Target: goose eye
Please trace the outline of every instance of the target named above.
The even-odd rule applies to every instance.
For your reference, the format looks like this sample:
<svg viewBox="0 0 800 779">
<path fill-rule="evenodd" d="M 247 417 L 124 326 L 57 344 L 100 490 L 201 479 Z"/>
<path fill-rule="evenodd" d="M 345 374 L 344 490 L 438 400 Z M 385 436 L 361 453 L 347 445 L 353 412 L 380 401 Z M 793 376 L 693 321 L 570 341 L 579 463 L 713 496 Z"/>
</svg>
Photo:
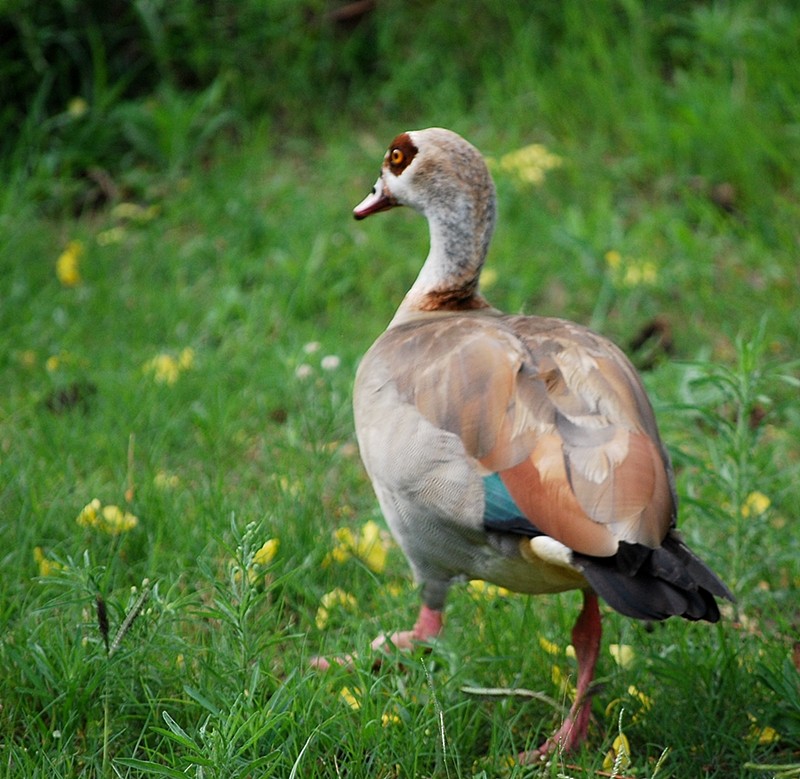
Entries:
<svg viewBox="0 0 800 779">
<path fill-rule="evenodd" d="M 391 151 L 390 156 L 390 160 L 391 164 L 396 166 L 401 164 L 404 160 L 405 156 L 402 150 L 398 148 L 396 148 Z"/>
</svg>

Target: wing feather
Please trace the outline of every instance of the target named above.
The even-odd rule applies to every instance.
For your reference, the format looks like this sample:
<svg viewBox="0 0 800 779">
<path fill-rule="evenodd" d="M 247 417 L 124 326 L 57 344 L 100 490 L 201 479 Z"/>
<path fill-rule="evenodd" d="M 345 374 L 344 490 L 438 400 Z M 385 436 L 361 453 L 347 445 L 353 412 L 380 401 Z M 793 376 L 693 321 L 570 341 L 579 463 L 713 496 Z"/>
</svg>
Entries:
<svg viewBox="0 0 800 779">
<path fill-rule="evenodd" d="M 415 406 L 429 422 L 460 437 L 466 452 L 485 473 L 498 472 L 515 503 L 538 529 L 579 553 L 601 557 L 615 554 L 620 540 L 657 547 L 674 522 L 675 506 L 669 461 L 659 438 L 652 410 L 635 371 L 621 352 L 608 341 L 574 324 L 542 318 L 467 315 L 410 322 L 390 329 L 373 348 L 388 373 L 400 396 Z"/>
</svg>

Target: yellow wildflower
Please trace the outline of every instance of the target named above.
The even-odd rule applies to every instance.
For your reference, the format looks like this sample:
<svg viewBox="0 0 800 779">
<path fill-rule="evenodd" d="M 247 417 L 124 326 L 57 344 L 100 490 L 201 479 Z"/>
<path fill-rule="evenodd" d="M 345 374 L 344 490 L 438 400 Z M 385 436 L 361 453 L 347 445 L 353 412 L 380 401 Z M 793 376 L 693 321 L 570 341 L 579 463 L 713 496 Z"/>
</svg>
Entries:
<svg viewBox="0 0 800 779">
<path fill-rule="evenodd" d="M 622 282 L 624 286 L 629 287 L 652 284 L 657 280 L 657 271 L 654 263 L 649 261 L 632 262 L 626 269 Z"/>
<path fill-rule="evenodd" d="M 554 656 L 561 654 L 561 650 L 559 646 L 555 643 L 542 636 L 540 636 L 538 640 L 541 648 L 547 653 Z"/>
<path fill-rule="evenodd" d="M 496 269 L 490 266 L 482 271 L 480 283 L 482 289 L 486 290 L 493 286 L 497 281 L 498 277 L 498 273 Z"/>
<path fill-rule="evenodd" d="M 51 560 L 46 557 L 42 548 L 38 546 L 34 548 L 33 553 L 34 559 L 37 564 L 39 572 L 39 576 L 43 577 L 52 575 L 63 569 L 65 567 L 56 561 Z"/>
<path fill-rule="evenodd" d="M 492 599 L 498 597 L 504 597 L 509 595 L 509 591 L 505 588 L 480 580 L 470 580 L 468 584 L 469 589 L 476 594 L 484 596 L 488 599 Z"/>
<path fill-rule="evenodd" d="M 338 528 L 333 535 L 338 543 L 325 561 L 333 560 L 338 563 L 342 563 L 353 557 L 360 560 L 375 573 L 383 572 L 386 562 L 388 545 L 382 536 L 380 526 L 375 522 L 371 520 L 364 524 L 358 534 L 354 534 L 349 527 Z"/>
<path fill-rule="evenodd" d="M 138 522 L 138 518 L 130 513 L 124 511 L 115 505 L 108 505 L 103 507 L 100 528 L 109 534 L 116 535 L 123 532 L 127 532 L 137 526 Z"/>
<path fill-rule="evenodd" d="M 126 233 L 125 228 L 121 226 L 114 226 L 97 234 L 96 239 L 99 246 L 106 246 L 121 243 L 125 237 Z"/>
<path fill-rule="evenodd" d="M 115 505 L 102 506 L 99 500 L 95 498 L 83 508 L 76 519 L 77 524 L 83 527 L 93 528 L 112 535 L 118 535 L 132 529 L 138 525 L 138 518 L 132 514 L 124 511 Z"/>
<path fill-rule="evenodd" d="M 630 696 L 638 700 L 641 704 L 644 710 L 648 710 L 652 708 L 653 704 L 652 698 L 639 690 L 633 685 L 629 685 L 627 691 Z"/>
<path fill-rule="evenodd" d="M 566 658 L 576 659 L 576 655 L 574 647 L 572 644 L 568 644 L 563 650 L 560 646 L 544 637 L 540 636 L 539 641 L 540 647 L 547 653 L 554 656 L 564 655 Z"/>
<path fill-rule="evenodd" d="M 395 598 L 402 596 L 406 592 L 407 588 L 406 583 L 396 582 L 390 582 L 383 587 L 389 595 Z"/>
<path fill-rule="evenodd" d="M 182 350 L 177 358 L 171 354 L 164 352 L 158 354 L 143 365 L 144 373 L 152 374 L 156 383 L 174 385 L 183 371 L 190 369 L 193 365 L 195 352 L 188 347 Z"/>
<path fill-rule="evenodd" d="M 340 692 L 340 696 L 345 703 L 352 709 L 357 711 L 361 708 L 361 704 L 355 694 L 347 687 L 343 687 Z M 355 690 L 360 694 L 361 690 Z"/>
<path fill-rule="evenodd" d="M 57 354 L 51 355 L 45 360 L 45 368 L 50 374 L 62 368 L 74 366 L 84 367 L 89 364 L 87 360 L 77 357 L 73 354 L 67 351 L 63 351 Z"/>
<path fill-rule="evenodd" d="M 501 157 L 498 164 L 499 169 L 515 175 L 521 182 L 537 186 L 542 184 L 547 172 L 562 165 L 562 158 L 552 153 L 543 144 L 531 144 L 506 154 Z"/>
<path fill-rule="evenodd" d="M 781 740 L 781 734 L 771 726 L 760 727 L 754 715 L 748 714 L 748 718 L 752 724 L 747 738 L 751 741 L 756 741 L 760 745 L 769 745 L 777 742 Z"/>
<path fill-rule="evenodd" d="M 766 726 L 762 728 L 754 728 L 753 731 L 752 736 L 757 738 L 759 745 L 767 745 L 775 743 L 781 740 L 781 736 L 780 733 L 770 726 Z"/>
<path fill-rule="evenodd" d="M 576 694 L 576 689 L 571 680 L 571 676 L 563 672 L 559 666 L 554 665 L 551 669 L 551 678 L 554 685 L 559 689 L 560 695 L 571 698 L 574 698 Z"/>
<path fill-rule="evenodd" d="M 133 221 L 138 222 L 146 222 L 151 220 L 159 214 L 160 210 L 159 206 L 153 205 L 146 207 L 136 203 L 124 201 L 114 206 L 111 210 L 111 216 L 116 219 Z"/>
<path fill-rule="evenodd" d="M 87 113 L 89 109 L 89 104 L 83 97 L 77 96 L 70 99 L 67 104 L 67 113 L 73 118 L 79 118 Z"/>
<path fill-rule="evenodd" d="M 323 564 L 327 565 L 332 560 L 338 563 L 345 563 L 351 556 L 351 548 L 355 540 L 353 535 L 349 528 L 341 528 L 334 532 L 334 536 L 339 543 L 334 548 L 326 558 Z"/>
<path fill-rule="evenodd" d="M 164 471 L 160 471 L 154 476 L 153 483 L 158 488 L 164 490 L 177 488 L 180 484 L 180 480 L 177 475 Z"/>
<path fill-rule="evenodd" d="M 619 733 L 613 742 L 609 751 L 604 759 L 603 768 L 607 771 L 614 770 L 615 776 L 618 771 L 629 767 L 631 762 L 630 757 L 631 752 L 629 742 L 624 733 Z"/>
<path fill-rule="evenodd" d="M 622 668 L 626 669 L 631 666 L 635 658 L 635 653 L 632 646 L 624 644 L 609 644 L 609 652 L 617 664 Z"/>
<path fill-rule="evenodd" d="M 158 383 L 173 385 L 177 380 L 179 376 L 179 368 L 177 362 L 173 356 L 165 353 L 162 353 L 157 355 L 145 364 L 144 368 L 145 372 L 153 374 L 154 380 Z"/>
<path fill-rule="evenodd" d="M 259 565 L 267 565 L 273 560 L 277 553 L 280 543 L 279 538 L 273 538 L 266 541 L 255 554 L 253 557 L 253 563 Z"/>
<path fill-rule="evenodd" d="M 653 704 L 653 700 L 649 696 L 637 689 L 634 685 L 630 685 L 627 690 L 629 696 L 640 704 L 640 709 L 633 714 L 631 721 L 633 723 L 637 722 L 642 714 L 652 708 Z M 605 712 L 606 717 L 610 717 L 615 710 L 619 710 L 622 707 L 626 709 L 630 708 L 630 703 L 627 699 L 617 698 L 610 702 L 606 707 Z"/>
<path fill-rule="evenodd" d="M 771 499 L 760 491 L 752 491 L 746 498 L 741 508 L 741 515 L 746 518 L 759 516 L 767 511 L 771 505 Z"/>
<path fill-rule="evenodd" d="M 254 585 L 263 577 L 263 573 L 259 568 L 268 565 L 276 555 L 279 547 L 279 539 L 273 538 L 265 542 L 255 553 L 253 557 L 253 565 L 249 566 L 247 570 L 247 577 L 250 584 Z M 237 570 L 237 582 L 240 578 L 241 572 Z"/>
<path fill-rule="evenodd" d="M 84 253 L 84 247 L 82 242 L 78 240 L 74 240 L 69 242 L 66 248 L 59 256 L 56 263 L 56 275 L 61 284 L 66 287 L 73 287 L 77 285 L 81 282 L 80 269 L 80 261 Z"/>
<path fill-rule="evenodd" d="M 397 714 L 393 713 L 383 713 L 381 719 L 381 723 L 383 728 L 396 724 L 401 724 L 401 718 Z"/>
<path fill-rule="evenodd" d="M 144 210 L 139 204 L 131 202 L 124 201 L 115 205 L 111 210 L 111 216 L 116 219 L 135 219 L 139 217 Z"/>
<path fill-rule="evenodd" d="M 180 370 L 185 370 L 189 369 L 193 366 L 195 353 L 191 347 L 182 348 L 178 358 L 178 366 Z"/>
<path fill-rule="evenodd" d="M 343 606 L 352 610 L 356 608 L 357 602 L 354 596 L 346 592 L 340 588 L 335 589 L 323 595 L 321 599 L 321 604 L 317 611 L 315 619 L 315 624 L 320 630 L 325 628 L 329 620 L 331 609 L 338 606 Z"/>
<path fill-rule="evenodd" d="M 655 262 L 648 260 L 639 260 L 624 258 L 619 251 L 613 249 L 605 252 L 604 259 L 615 284 L 619 286 L 629 288 L 655 284 L 658 278 L 658 272 Z"/>
<path fill-rule="evenodd" d="M 278 487 L 287 497 L 298 498 L 302 496 L 304 492 L 304 483 L 297 480 L 291 481 L 285 476 L 280 476 L 277 480 Z"/>
<path fill-rule="evenodd" d="M 622 261 L 622 257 L 619 251 L 615 250 L 610 250 L 605 253 L 604 258 L 609 268 L 613 271 L 617 271 L 620 267 Z"/>
<path fill-rule="evenodd" d="M 96 525 L 98 521 L 98 517 L 102 507 L 99 499 L 95 498 L 83 508 L 76 519 L 77 524 L 81 526 L 92 527 Z"/>
</svg>

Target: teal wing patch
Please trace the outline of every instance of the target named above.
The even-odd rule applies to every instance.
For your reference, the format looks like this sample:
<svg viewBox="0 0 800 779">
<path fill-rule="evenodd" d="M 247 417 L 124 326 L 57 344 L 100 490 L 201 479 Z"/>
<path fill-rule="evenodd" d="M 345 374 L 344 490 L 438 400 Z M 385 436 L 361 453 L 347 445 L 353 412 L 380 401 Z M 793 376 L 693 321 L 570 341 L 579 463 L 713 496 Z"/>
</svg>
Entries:
<svg viewBox="0 0 800 779">
<path fill-rule="evenodd" d="M 483 519 L 484 527 L 488 530 L 503 531 L 529 537 L 544 535 L 524 514 L 511 496 L 501 478 L 496 472 L 483 478 L 485 497 L 485 502 Z"/>
</svg>

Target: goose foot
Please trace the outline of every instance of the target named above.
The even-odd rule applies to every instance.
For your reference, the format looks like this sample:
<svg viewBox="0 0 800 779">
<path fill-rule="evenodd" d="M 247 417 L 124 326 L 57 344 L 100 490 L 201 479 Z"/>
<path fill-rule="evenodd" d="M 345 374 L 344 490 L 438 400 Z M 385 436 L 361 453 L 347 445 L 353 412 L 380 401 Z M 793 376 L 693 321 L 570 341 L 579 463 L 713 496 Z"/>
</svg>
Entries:
<svg viewBox="0 0 800 779">
<path fill-rule="evenodd" d="M 409 651 L 413 649 L 418 642 L 428 641 L 436 637 L 441 633 L 443 626 L 443 618 L 442 611 L 431 609 L 423 604 L 414 627 L 410 630 L 398 631 L 388 636 L 381 634 L 371 642 L 371 651 L 385 654 L 394 650 Z M 335 656 L 330 659 L 320 656 L 312 658 L 310 664 L 312 668 L 325 671 L 335 666 L 344 667 L 350 669 L 354 668 L 356 656 L 352 654 Z M 382 656 L 375 659 L 374 668 L 378 668 L 382 663 Z"/>
</svg>

